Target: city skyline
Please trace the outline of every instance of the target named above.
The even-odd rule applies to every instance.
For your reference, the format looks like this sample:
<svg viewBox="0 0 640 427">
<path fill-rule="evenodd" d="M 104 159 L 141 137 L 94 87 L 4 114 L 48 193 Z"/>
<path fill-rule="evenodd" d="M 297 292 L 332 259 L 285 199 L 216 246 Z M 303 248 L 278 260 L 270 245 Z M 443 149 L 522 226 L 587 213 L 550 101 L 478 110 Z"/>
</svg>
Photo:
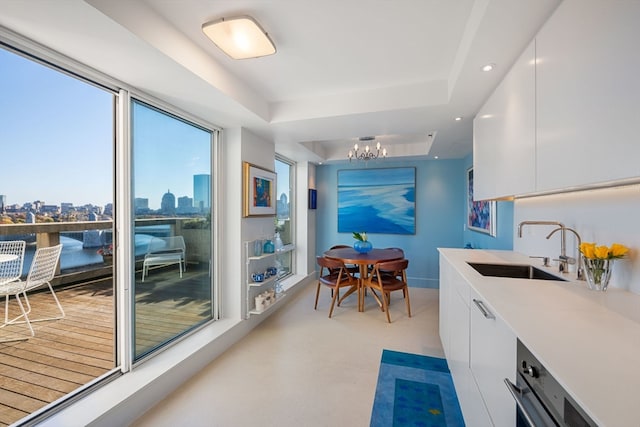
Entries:
<svg viewBox="0 0 640 427">
<path fill-rule="evenodd" d="M 0 105 L 0 138 L 3 174 L 14 179 L 4 181 L 0 194 L 6 195 L 6 205 L 20 205 L 41 201 L 49 205 L 71 203 L 75 206 L 94 205 L 103 207 L 113 202 L 114 180 L 114 125 L 113 106 L 115 97 L 113 93 L 67 75 L 0 48 L 0 67 L 3 71 L 3 77 L 0 81 L 0 90 L 3 94 L 3 101 Z M 148 197 L 150 208 L 159 210 L 162 196 L 169 187 L 177 197 L 186 196 L 193 197 L 193 176 L 211 172 L 210 137 L 202 139 L 203 130 L 181 122 L 173 123 L 154 110 L 137 109 L 135 118 L 145 129 L 134 143 L 134 188 L 136 196 Z"/>
</svg>

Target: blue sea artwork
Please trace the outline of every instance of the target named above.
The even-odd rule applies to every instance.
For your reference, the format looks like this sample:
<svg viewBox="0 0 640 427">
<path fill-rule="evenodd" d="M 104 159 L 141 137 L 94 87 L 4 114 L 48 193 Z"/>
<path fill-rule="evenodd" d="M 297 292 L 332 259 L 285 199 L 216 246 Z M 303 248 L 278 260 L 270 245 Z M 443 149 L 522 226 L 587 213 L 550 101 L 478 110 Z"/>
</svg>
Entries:
<svg viewBox="0 0 640 427">
<path fill-rule="evenodd" d="M 347 170 L 338 170 L 338 232 L 361 232 L 387 234 L 415 234 L 415 168 L 385 168 L 381 169 Z"/>
</svg>

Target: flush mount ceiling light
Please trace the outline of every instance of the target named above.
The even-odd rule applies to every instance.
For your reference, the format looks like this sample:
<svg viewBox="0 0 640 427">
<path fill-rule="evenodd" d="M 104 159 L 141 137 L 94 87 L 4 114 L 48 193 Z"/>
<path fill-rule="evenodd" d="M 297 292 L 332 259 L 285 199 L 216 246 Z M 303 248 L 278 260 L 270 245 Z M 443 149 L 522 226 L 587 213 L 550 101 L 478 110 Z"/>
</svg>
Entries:
<svg viewBox="0 0 640 427">
<path fill-rule="evenodd" d="M 203 32 L 212 40 L 214 44 L 226 54 L 233 59 L 242 59 L 255 58 L 270 55 L 276 53 L 276 48 L 269 36 L 262 28 L 256 20 L 249 16 L 241 16 L 230 18 L 223 18 L 205 23 L 202 27 Z"/>
<path fill-rule="evenodd" d="M 360 152 L 357 151 L 363 149 L 356 143 L 354 146 L 348 153 L 348 158 L 351 163 L 352 159 L 359 160 L 367 161 L 376 159 L 380 157 L 385 158 L 387 155 L 387 151 L 385 147 L 381 152 L 381 145 L 378 141 L 376 145 L 376 150 L 375 154 L 371 151 L 372 149 L 368 143 L 375 141 L 375 137 L 370 136 L 366 137 L 360 137 L 358 141 L 365 143 L 364 151 Z"/>
</svg>

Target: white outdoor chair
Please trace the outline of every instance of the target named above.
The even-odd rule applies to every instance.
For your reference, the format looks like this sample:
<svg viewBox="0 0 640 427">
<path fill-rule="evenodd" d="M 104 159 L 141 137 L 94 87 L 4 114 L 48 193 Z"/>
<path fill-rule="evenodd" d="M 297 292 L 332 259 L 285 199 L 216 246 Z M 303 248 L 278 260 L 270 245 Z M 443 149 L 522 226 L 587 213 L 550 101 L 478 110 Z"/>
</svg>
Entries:
<svg viewBox="0 0 640 427">
<path fill-rule="evenodd" d="M 62 244 L 56 246 L 37 249 L 28 274 L 26 280 L 22 281 L 19 278 L 0 287 L 0 296 L 5 295 L 5 317 L 3 327 L 11 324 L 26 323 L 32 337 L 35 335 L 31 323 L 36 321 L 53 320 L 62 318 L 66 315 L 52 287 L 50 282 L 54 277 L 62 248 Z M 31 307 L 26 292 L 47 285 L 60 312 L 60 316 L 34 319 L 29 319 L 29 315 L 31 311 Z M 20 308 L 21 314 L 11 320 L 8 319 L 8 305 L 9 297 L 14 295 Z M 20 293 L 24 296 L 25 305 L 20 298 Z M 3 342 L 9 341 L 13 341 L 25 338 L 3 340 Z"/>
<path fill-rule="evenodd" d="M 174 236 L 170 237 L 155 237 L 150 240 L 147 253 L 144 257 L 142 275 L 142 282 L 149 273 L 149 267 L 154 266 L 161 266 L 178 265 L 179 269 L 180 278 L 184 277 L 182 272 L 186 270 L 186 248 L 183 236 Z"/>
</svg>

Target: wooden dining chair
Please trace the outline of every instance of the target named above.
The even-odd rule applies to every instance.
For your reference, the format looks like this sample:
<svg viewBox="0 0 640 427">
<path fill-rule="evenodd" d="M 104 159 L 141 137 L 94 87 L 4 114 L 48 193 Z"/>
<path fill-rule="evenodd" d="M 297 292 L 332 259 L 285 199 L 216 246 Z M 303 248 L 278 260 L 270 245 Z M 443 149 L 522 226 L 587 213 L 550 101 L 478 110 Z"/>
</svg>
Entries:
<svg viewBox="0 0 640 427">
<path fill-rule="evenodd" d="M 332 300 L 328 317 L 331 318 L 337 300 L 339 307 L 341 300 L 339 294 L 339 288 L 348 287 L 352 289 L 357 290 L 358 283 L 357 279 L 352 276 L 342 261 L 320 256 L 316 256 L 317 263 L 320 267 L 319 275 L 316 293 L 314 309 L 318 309 L 317 308 L 321 284 L 331 289 L 332 293 Z"/>
<path fill-rule="evenodd" d="M 389 312 L 390 295 L 392 291 L 402 290 L 406 305 L 408 317 L 411 317 L 410 300 L 406 275 L 406 271 L 409 261 L 405 259 L 396 260 L 376 263 L 374 266 L 374 272 L 372 278 L 365 283 L 365 287 L 380 291 L 381 295 L 382 309 L 386 314 L 387 320 L 391 324 Z"/>
<path fill-rule="evenodd" d="M 352 275 L 357 274 L 359 274 L 360 270 L 359 266 L 350 264 L 345 264 L 345 265 L 348 270 Z M 330 250 L 336 249 L 351 248 L 353 248 L 352 247 L 348 245 L 341 244 L 339 245 L 335 245 L 330 248 Z"/>
</svg>

